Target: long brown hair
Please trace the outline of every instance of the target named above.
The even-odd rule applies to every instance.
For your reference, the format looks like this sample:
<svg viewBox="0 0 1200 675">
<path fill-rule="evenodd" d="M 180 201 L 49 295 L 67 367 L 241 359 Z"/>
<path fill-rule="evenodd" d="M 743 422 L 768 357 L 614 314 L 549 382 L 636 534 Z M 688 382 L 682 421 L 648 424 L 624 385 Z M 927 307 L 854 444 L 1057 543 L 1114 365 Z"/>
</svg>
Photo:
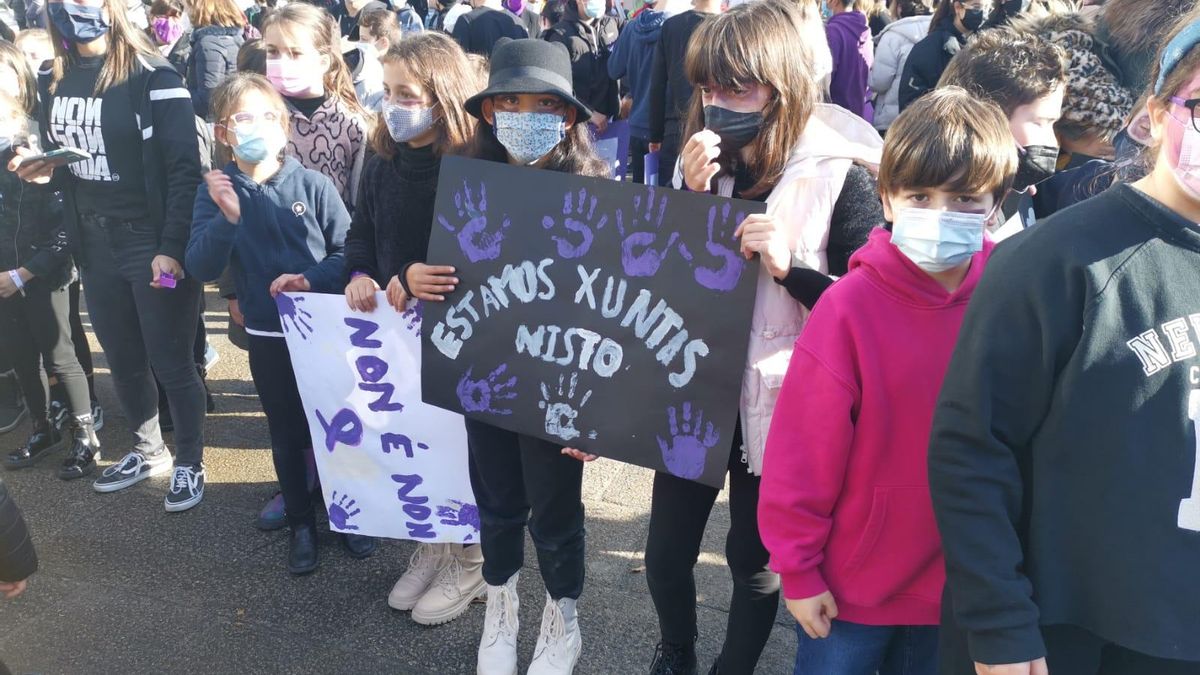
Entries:
<svg viewBox="0 0 1200 675">
<path fill-rule="evenodd" d="M 12 69 L 16 76 L 18 86 L 17 101 L 24 109 L 24 114 L 29 117 L 33 117 L 37 102 L 37 82 L 21 50 L 13 43 L 5 41 L 0 41 L 0 68 L 7 67 Z"/>
<path fill-rule="evenodd" d="M 261 32 L 265 35 L 268 30 L 274 27 L 293 38 L 297 29 L 306 31 L 315 49 L 330 59 L 330 66 L 323 78 L 326 93 L 335 97 L 355 114 L 366 119 L 368 115 L 358 100 L 349 69 L 341 55 L 340 29 L 336 20 L 325 10 L 304 2 L 293 2 L 268 14 L 263 20 Z"/>
<path fill-rule="evenodd" d="M 435 32 L 423 32 L 394 43 L 380 59 L 383 65 L 403 64 L 433 98 L 438 134 L 433 144 L 434 152 L 439 155 L 463 153 L 474 142 L 478 121 L 465 111 L 464 101 L 482 88 L 477 69 L 470 62 L 459 45 L 447 35 Z M 380 111 L 370 138 L 370 145 L 376 153 L 387 159 L 394 157 L 398 144 L 392 137 Z"/>
<path fill-rule="evenodd" d="M 135 27 L 128 19 L 125 2 L 121 0 L 104 0 L 104 8 L 109 16 L 110 28 L 105 37 L 107 41 L 107 51 L 92 94 L 103 94 L 109 87 L 126 81 L 138 65 L 139 58 L 155 57 L 160 58 L 158 51 L 152 46 L 147 35 Z M 55 53 L 52 68 L 51 92 L 55 91 L 57 85 L 68 68 L 74 65 L 79 56 L 75 47 L 67 42 L 52 21 L 48 21 L 47 26 Z"/>
<path fill-rule="evenodd" d="M 704 129 L 702 86 L 734 89 L 754 82 L 771 88 L 772 95 L 763 111 L 764 122 L 759 135 L 747 146 L 748 156 L 747 166 L 756 183 L 742 195 L 755 198 L 768 192 L 777 184 L 817 102 L 818 90 L 813 78 L 813 60 L 810 51 L 797 48 L 802 44 L 803 27 L 808 20 L 804 7 L 778 0 L 762 0 L 739 5 L 722 14 L 706 18 L 698 27 L 689 43 L 685 61 L 685 73 L 695 88 L 688 113 L 684 139 Z"/>
<path fill-rule="evenodd" d="M 188 17 L 194 27 L 199 28 L 210 26 L 233 27 L 243 28 L 246 24 L 245 16 L 233 0 L 186 0 L 185 5 Z"/>
</svg>

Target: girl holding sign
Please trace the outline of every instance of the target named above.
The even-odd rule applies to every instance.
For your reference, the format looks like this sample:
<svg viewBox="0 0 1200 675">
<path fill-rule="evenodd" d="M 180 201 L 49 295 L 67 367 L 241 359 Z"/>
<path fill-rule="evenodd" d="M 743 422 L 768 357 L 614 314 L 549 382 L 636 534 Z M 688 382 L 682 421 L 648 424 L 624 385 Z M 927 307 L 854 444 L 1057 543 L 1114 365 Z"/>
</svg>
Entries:
<svg viewBox="0 0 1200 675">
<path fill-rule="evenodd" d="M 724 642 L 712 672 L 752 674 L 775 621 L 780 580 L 768 567 L 768 555 L 758 531 L 757 508 L 765 442 L 775 402 L 795 342 L 809 313 L 782 285 L 794 265 L 828 272 L 827 246 L 833 209 L 855 163 L 877 167 L 882 144 L 876 131 L 862 119 L 836 106 L 820 104 L 813 51 L 795 48 L 819 18 L 809 5 L 769 1 L 742 4 L 701 24 L 692 38 L 684 67 L 695 88 L 676 180 L 680 188 L 766 202 L 766 214 L 751 216 L 736 226 L 744 255 L 759 254 L 761 263 L 741 400 L 739 429 L 729 453 L 730 528 L 725 545 L 734 587 Z M 701 541 L 719 490 L 660 471 L 655 476 L 646 556 L 647 580 L 660 623 L 661 642 L 652 673 L 696 673 L 696 591 L 693 573 Z"/>
<path fill-rule="evenodd" d="M 538 675 L 573 673 L 582 645 L 575 606 L 584 582 L 584 512 L 581 495 L 583 465 L 563 452 L 556 444 L 468 419 L 466 423 L 469 445 L 471 483 L 480 514 L 484 578 L 487 584 L 487 607 L 477 666 L 478 675 L 513 675 L 517 667 L 518 598 L 516 587 L 518 573 L 523 564 L 524 532 L 527 523 L 536 548 L 547 593 L 540 633 L 529 672 Z M 572 72 L 568 53 L 561 45 L 532 39 L 513 40 L 501 39 L 492 55 L 488 88 L 466 101 L 466 110 L 480 120 L 480 152 L 484 159 L 592 177 L 608 177 L 608 166 L 594 152 L 586 126 L 592 112 L 572 95 Z M 457 280 L 447 275 L 428 293 L 435 294 L 452 291 Z"/>
<path fill-rule="evenodd" d="M 285 503 L 291 534 L 287 566 L 292 574 L 307 574 L 317 567 L 315 509 L 306 474 L 305 452 L 313 446 L 284 335 L 281 316 L 296 318 L 295 302 L 280 293 L 291 291 L 333 292 L 340 288 L 344 272 L 343 250 L 350 219 L 331 179 L 282 154 L 287 141 L 288 119 L 284 102 L 263 76 L 242 72 L 227 79 L 213 93 L 210 109 L 215 123 L 215 139 L 231 147 L 235 159 L 222 170 L 208 172 L 195 200 L 194 221 L 186 257 L 187 268 L 202 281 L 216 281 L 228 266 L 233 274 L 248 336 L 250 369 L 269 426 L 273 460 Z M 353 558 L 371 556 L 378 544 L 373 538 L 342 533 L 342 543 Z"/>
<path fill-rule="evenodd" d="M 1149 174 L 1133 184 L 1119 184 L 1093 198 L 1054 215 L 999 247 L 968 308 L 935 414 L 929 450 L 929 481 L 947 567 L 947 592 L 942 615 L 942 673 L 1122 674 L 1200 672 L 1200 448 L 1200 230 L 1200 11 L 1193 11 L 1175 28 L 1159 54 L 1146 96 L 1152 141 L 1144 154 Z"/>
<path fill-rule="evenodd" d="M 363 312 L 375 312 L 377 292 L 385 287 L 388 302 L 395 311 L 404 311 L 409 298 L 435 302 L 441 299 L 437 286 L 455 271 L 450 267 L 425 265 L 442 156 L 463 153 L 474 140 L 478 122 L 465 112 L 464 101 L 481 87 L 476 70 L 457 43 L 444 34 L 428 32 L 406 38 L 390 47 L 381 59 L 384 74 L 382 106 L 370 139 L 374 154 L 365 168 L 346 252 L 350 280 L 344 289 L 349 308 Z M 484 590 L 481 546 L 419 543 L 406 572 L 396 583 L 388 597 L 389 607 L 412 612 L 413 621 L 429 625 L 446 623 L 460 616 Z"/>
</svg>

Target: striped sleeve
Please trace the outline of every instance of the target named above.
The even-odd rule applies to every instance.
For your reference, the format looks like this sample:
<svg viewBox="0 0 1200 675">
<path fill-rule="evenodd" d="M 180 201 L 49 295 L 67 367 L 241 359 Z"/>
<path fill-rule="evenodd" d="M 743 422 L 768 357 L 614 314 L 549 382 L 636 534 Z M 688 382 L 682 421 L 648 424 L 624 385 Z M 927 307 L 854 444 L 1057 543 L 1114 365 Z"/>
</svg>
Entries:
<svg viewBox="0 0 1200 675">
<path fill-rule="evenodd" d="M 200 179 L 200 152 L 195 118 L 189 92 L 184 86 L 181 76 L 173 69 L 158 69 L 150 75 L 148 94 L 151 117 L 150 124 L 143 124 L 143 139 L 154 144 L 155 155 L 160 159 L 165 193 L 164 226 L 162 232 L 159 253 L 179 261 L 183 260 L 190 233 L 193 207 Z"/>
</svg>

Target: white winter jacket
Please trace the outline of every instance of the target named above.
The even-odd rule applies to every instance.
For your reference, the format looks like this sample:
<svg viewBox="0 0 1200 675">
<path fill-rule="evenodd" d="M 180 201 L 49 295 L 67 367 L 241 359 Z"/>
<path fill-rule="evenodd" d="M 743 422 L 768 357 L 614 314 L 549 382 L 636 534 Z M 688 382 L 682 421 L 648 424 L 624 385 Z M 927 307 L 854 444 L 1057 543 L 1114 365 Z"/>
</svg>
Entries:
<svg viewBox="0 0 1200 675">
<path fill-rule="evenodd" d="M 779 182 L 766 199 L 766 213 L 778 217 L 789 229 L 791 244 L 795 257 L 811 268 L 828 273 L 826 251 L 832 211 L 851 165 L 857 163 L 877 173 L 883 143 L 877 132 L 862 118 L 836 105 L 817 104 Z M 794 345 L 810 312 L 775 281 L 763 266 L 759 266 L 756 299 L 750 327 L 751 333 L 740 407 L 746 462 L 751 473 L 761 475 L 765 442 L 783 378 L 787 371 Z M 720 196 L 732 197 L 734 178 L 727 176 L 717 182 Z M 675 187 L 682 188 L 681 164 L 676 164 Z"/>
<path fill-rule="evenodd" d="M 908 54 L 916 43 L 928 35 L 932 17 L 927 15 L 908 17 L 888 24 L 877 38 L 875 50 L 875 60 L 870 76 L 869 85 L 876 95 L 874 125 L 877 130 L 886 130 L 899 114 L 899 94 L 900 80 Z"/>
</svg>

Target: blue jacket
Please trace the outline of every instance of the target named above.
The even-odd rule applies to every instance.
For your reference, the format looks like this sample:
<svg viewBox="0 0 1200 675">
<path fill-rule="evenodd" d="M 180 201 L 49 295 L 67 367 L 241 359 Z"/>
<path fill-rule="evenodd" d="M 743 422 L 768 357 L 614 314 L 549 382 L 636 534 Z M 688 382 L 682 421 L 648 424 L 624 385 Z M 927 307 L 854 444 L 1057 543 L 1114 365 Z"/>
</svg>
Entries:
<svg viewBox="0 0 1200 675">
<path fill-rule="evenodd" d="M 262 185 L 257 184 L 231 163 L 223 170 L 232 178 L 241 208 L 241 222 L 234 224 L 227 220 L 210 196 L 206 184 L 201 183 L 195 202 L 191 237 L 187 247 L 185 267 L 190 274 L 207 283 L 218 279 L 227 265 L 231 267 L 247 329 L 265 332 L 281 332 L 280 320 L 275 302 L 269 293 L 269 286 L 279 275 L 302 273 L 310 283 L 312 292 L 339 293 L 344 289 L 344 246 L 350 223 L 350 217 L 333 183 L 323 174 L 304 168 L 294 158 L 286 157 L 280 170 Z"/>
<path fill-rule="evenodd" d="M 632 137 L 650 139 L 649 108 L 649 91 L 654 54 L 666 16 L 664 12 L 645 8 L 632 23 L 627 24 L 614 46 L 607 63 L 608 74 L 613 80 L 624 79 L 632 95 L 633 107 L 629 118 Z"/>
</svg>

